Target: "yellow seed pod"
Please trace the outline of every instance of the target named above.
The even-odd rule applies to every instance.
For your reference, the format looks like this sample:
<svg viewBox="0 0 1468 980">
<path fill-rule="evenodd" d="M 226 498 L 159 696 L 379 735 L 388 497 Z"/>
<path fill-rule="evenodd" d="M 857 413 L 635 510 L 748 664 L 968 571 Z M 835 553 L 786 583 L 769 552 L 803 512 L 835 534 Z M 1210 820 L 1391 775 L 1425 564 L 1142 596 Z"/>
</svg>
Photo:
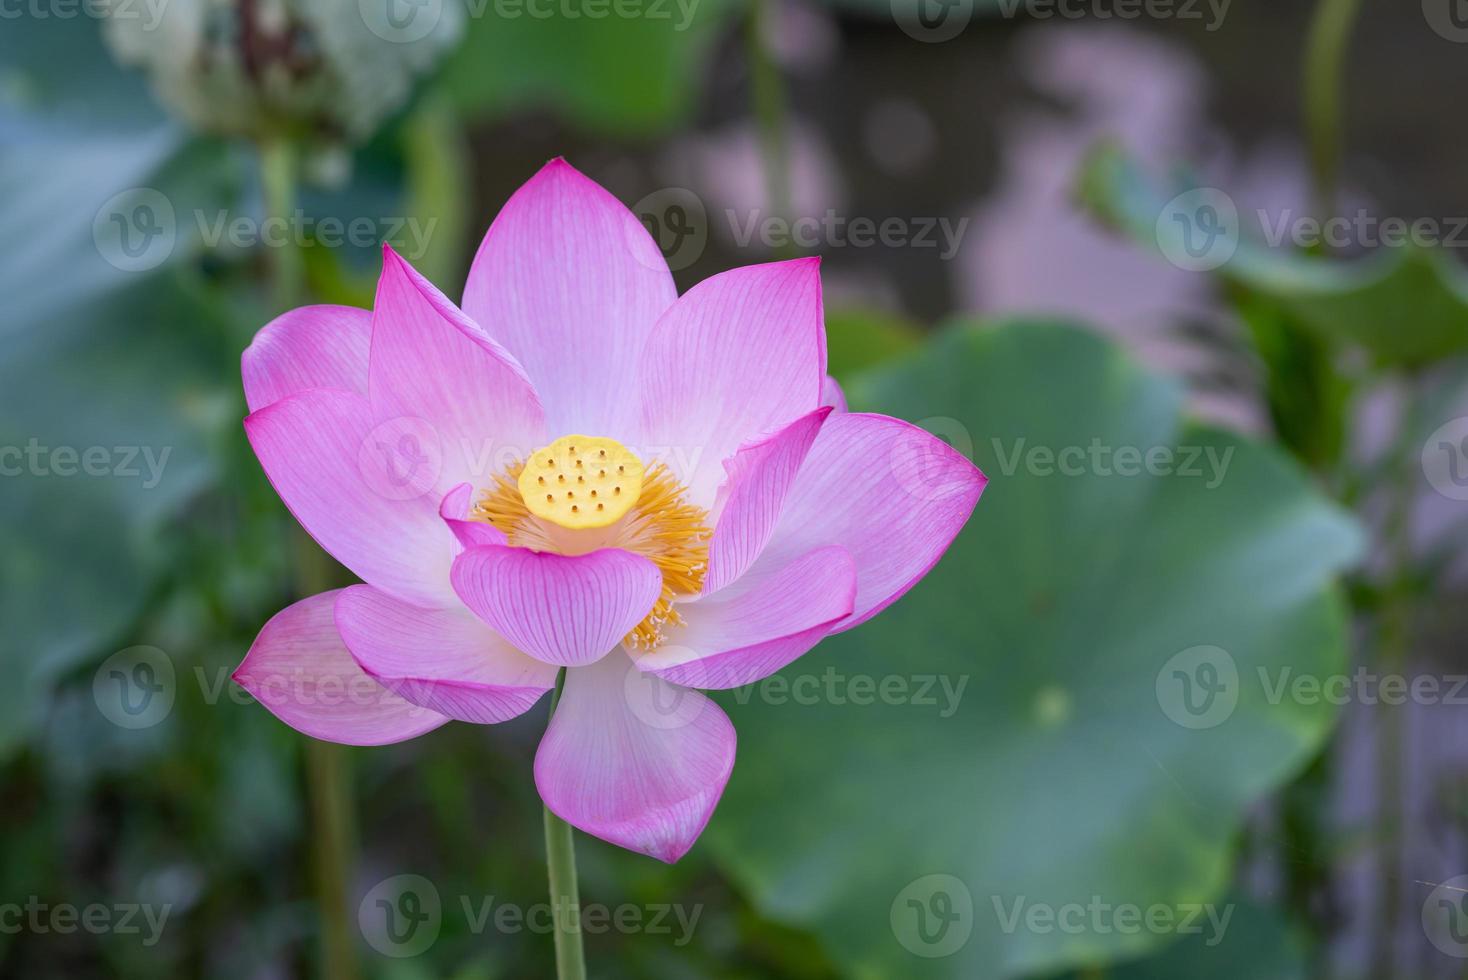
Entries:
<svg viewBox="0 0 1468 980">
<path fill-rule="evenodd" d="M 518 487 L 527 509 L 536 516 L 569 529 L 588 529 L 608 526 L 623 517 L 637 501 L 643 489 L 644 466 L 637 456 L 619 442 L 609 438 L 569 434 L 534 452 L 518 477 Z"/>
</svg>

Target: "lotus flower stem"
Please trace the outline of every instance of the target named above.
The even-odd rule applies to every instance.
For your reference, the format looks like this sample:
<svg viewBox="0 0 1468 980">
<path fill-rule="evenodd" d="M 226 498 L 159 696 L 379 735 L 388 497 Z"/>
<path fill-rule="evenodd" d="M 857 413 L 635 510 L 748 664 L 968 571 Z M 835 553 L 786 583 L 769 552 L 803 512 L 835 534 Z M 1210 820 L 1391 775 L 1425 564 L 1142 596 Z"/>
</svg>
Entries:
<svg viewBox="0 0 1468 980">
<path fill-rule="evenodd" d="M 788 172 L 787 124 L 785 96 L 778 68 L 770 56 L 765 41 L 771 7 L 766 0 L 752 0 L 749 7 L 745 41 L 752 88 L 753 109 L 758 128 L 764 166 L 767 199 L 766 204 L 773 216 L 788 221 L 793 219 Z M 781 258 L 794 257 L 788 246 L 781 249 Z"/>
<path fill-rule="evenodd" d="M 1320 219 L 1328 218 L 1335 208 L 1341 141 L 1341 101 L 1344 59 L 1361 0 L 1319 0 L 1315 9 L 1306 44 L 1303 85 L 1303 101 L 1308 137 L 1315 206 Z"/>
<path fill-rule="evenodd" d="M 348 908 L 347 886 L 354 848 L 355 829 L 351 785 L 350 759 L 344 746 L 309 738 L 305 745 L 306 781 L 315 842 L 312 871 L 321 920 L 321 975 L 329 980 L 356 980 L 361 975 Z M 265 217 L 289 219 L 295 207 L 296 152 L 287 140 L 272 140 L 258 146 Z M 300 257 L 294 243 L 288 242 L 275 249 L 269 265 L 271 301 L 279 311 L 299 303 L 302 284 Z M 306 534 L 299 532 L 296 559 L 298 586 L 303 598 L 331 589 L 335 577 L 332 559 Z"/>
<path fill-rule="evenodd" d="M 550 897 L 554 927 L 554 938 L 558 980 L 585 980 L 586 972 L 581 930 L 578 887 L 572 827 L 545 806 L 544 822 Z M 559 672 L 551 703 L 552 716 L 564 687 L 566 671 L 563 667 Z"/>
</svg>

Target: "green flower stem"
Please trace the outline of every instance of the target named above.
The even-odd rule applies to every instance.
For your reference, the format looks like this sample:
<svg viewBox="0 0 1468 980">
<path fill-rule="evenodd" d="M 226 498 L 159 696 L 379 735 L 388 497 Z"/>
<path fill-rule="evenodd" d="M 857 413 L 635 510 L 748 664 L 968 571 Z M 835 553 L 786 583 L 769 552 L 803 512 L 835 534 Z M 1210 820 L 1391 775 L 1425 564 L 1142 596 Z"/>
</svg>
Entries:
<svg viewBox="0 0 1468 980">
<path fill-rule="evenodd" d="M 347 747 L 307 738 L 304 761 L 312 832 L 312 871 L 321 924 L 321 975 L 328 980 L 357 980 L 361 975 L 347 890 L 356 845 L 350 758 Z M 262 142 L 258 150 L 266 217 L 289 219 L 295 208 L 296 152 L 287 140 Z M 271 304 L 277 314 L 301 303 L 303 286 L 301 257 L 293 242 L 274 249 L 269 260 Z M 334 563 L 310 537 L 300 530 L 296 535 L 296 563 L 299 594 L 304 598 L 333 588 L 336 575 Z"/>
<path fill-rule="evenodd" d="M 1342 138 L 1341 111 L 1344 59 L 1360 5 L 1360 0 L 1318 0 L 1307 39 L 1304 63 L 1303 98 L 1317 218 L 1326 219 L 1334 209 Z"/>
<path fill-rule="evenodd" d="M 1422 416 L 1425 381 L 1418 373 L 1409 373 L 1405 379 L 1393 470 L 1394 479 L 1392 509 L 1383 532 L 1394 565 L 1380 615 L 1377 668 L 1384 674 L 1404 674 L 1409 665 L 1415 601 L 1414 567 L 1412 544 L 1418 477 L 1416 447 Z M 1374 977 L 1389 978 L 1395 976 L 1398 924 L 1402 910 L 1401 874 L 1406 866 L 1406 840 L 1402 833 L 1405 798 L 1403 789 L 1405 706 L 1377 705 L 1382 714 L 1377 725 L 1378 802 L 1380 807 L 1378 833 L 1380 912 L 1375 918 L 1376 930 Z"/>
<path fill-rule="evenodd" d="M 581 928 L 579 897 L 574 848 L 573 828 L 546 807 L 544 811 L 544 829 L 557 970 L 557 980 L 585 980 L 586 970 Z M 559 702 L 564 685 L 566 669 L 561 668 L 550 705 L 552 716 Z"/>
<path fill-rule="evenodd" d="M 312 822 L 314 826 L 313 871 L 321 916 L 322 976 L 330 980 L 356 980 L 360 975 L 355 939 L 348 916 L 347 870 L 351 864 L 354 845 L 350 756 L 346 747 L 309 738 L 305 745 Z"/>
<path fill-rule="evenodd" d="M 773 217 L 788 221 L 793 219 L 788 164 L 786 99 L 782 80 L 764 42 L 770 10 L 769 0 L 751 0 L 746 23 L 745 45 L 751 80 L 753 105 L 761 146 L 767 194 L 767 204 Z M 791 246 L 787 243 L 777 250 L 781 258 L 793 257 Z"/>
<path fill-rule="evenodd" d="M 284 220 L 288 227 L 296 207 L 296 180 L 297 154 L 294 146 L 285 138 L 265 140 L 258 146 L 265 216 Z M 288 241 L 271 251 L 269 258 L 271 278 L 271 301 L 277 313 L 286 311 L 299 303 L 304 279 L 302 257 L 294 242 Z"/>
</svg>

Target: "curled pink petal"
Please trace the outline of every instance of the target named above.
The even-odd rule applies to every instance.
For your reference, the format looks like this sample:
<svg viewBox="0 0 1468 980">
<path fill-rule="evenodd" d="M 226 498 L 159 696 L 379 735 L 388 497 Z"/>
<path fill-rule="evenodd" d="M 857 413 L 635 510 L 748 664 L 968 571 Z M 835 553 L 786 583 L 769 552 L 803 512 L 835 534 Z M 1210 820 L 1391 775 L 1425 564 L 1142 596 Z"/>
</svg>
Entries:
<svg viewBox="0 0 1468 980">
<path fill-rule="evenodd" d="M 448 722 L 448 717 L 400 698 L 364 673 L 343 644 L 334 622 L 333 609 L 340 592 L 332 591 L 303 599 L 276 614 L 265 625 L 232 678 L 288 726 L 315 738 L 350 745 L 381 745 L 413 738 Z"/>
<path fill-rule="evenodd" d="M 673 864 L 689 850 L 711 817 L 733 768 L 736 745 L 735 730 L 722 709 L 700 693 L 677 687 L 637 669 L 620 650 L 591 665 L 569 669 L 562 696 L 535 758 L 535 781 L 540 794 L 550 810 L 580 830 L 614 844 Z"/>
<path fill-rule="evenodd" d="M 879 415 L 849 412 L 827 418 L 790 491 L 781 520 L 751 574 L 780 567 L 816 547 L 836 543 L 849 551 L 856 564 L 857 592 L 853 615 L 836 626 L 838 632 L 860 624 L 900 597 L 934 566 L 967 520 L 988 480 L 970 461 L 944 441 L 909 423 Z"/>
<path fill-rule="evenodd" d="M 658 321 L 645 350 L 641 390 L 645 445 L 667 448 L 675 473 L 689 488 L 691 501 L 708 507 L 723 476 L 721 463 L 744 443 L 764 436 L 819 407 L 825 373 L 825 338 L 818 259 L 801 259 L 733 269 L 701 282 L 678 300 Z"/>
<path fill-rule="evenodd" d="M 556 668 L 524 655 L 461 606 L 429 610 L 405 603 L 369 586 L 354 586 L 342 591 L 336 602 L 335 617 L 341 637 L 360 667 L 378 682 L 406 700 L 458 720 L 483 724 L 502 722 L 525 712 L 555 683 Z"/>
<path fill-rule="evenodd" d="M 612 650 L 650 611 L 662 591 L 662 576 L 648 559 L 615 548 L 574 556 L 542 553 L 523 548 L 484 546 L 467 550 L 454 561 L 451 581 L 465 605 L 522 651 L 551 665 L 578 666 L 598 660 Z"/>
<path fill-rule="evenodd" d="M 704 595 L 715 593 L 737 579 L 756 559 L 776 526 L 788 491 L 831 408 L 820 408 L 796 420 L 773 435 L 742 447 L 723 464 L 728 475 L 722 493 L 723 500 L 709 549 L 709 562 L 702 589 Z"/>
<path fill-rule="evenodd" d="M 368 358 L 371 330 L 371 313 L 347 306 L 317 305 L 297 308 L 278 317 L 259 330 L 241 358 L 243 386 L 249 411 L 255 411 L 293 394 L 313 388 L 338 388 L 366 395 Z"/>
<path fill-rule="evenodd" d="M 821 400 L 821 405 L 832 408 L 836 413 L 844 413 L 848 411 L 848 407 L 844 392 L 840 385 L 834 377 L 827 375 L 823 380 Z"/>
<path fill-rule="evenodd" d="M 470 548 L 481 545 L 507 545 L 508 541 L 503 532 L 487 522 L 467 519 L 473 501 L 474 489 L 472 484 L 464 483 L 455 487 L 446 495 L 440 505 L 439 514 L 455 536 L 462 548 Z"/>
<path fill-rule="evenodd" d="M 405 599 L 429 605 L 443 605 L 455 601 L 447 578 L 454 547 L 454 538 L 437 514 L 436 469 L 424 443 L 413 441 L 422 453 L 404 464 L 397 451 L 411 435 L 392 423 L 374 425 L 366 399 L 355 393 L 331 389 L 313 389 L 284 398 L 245 418 L 245 432 L 264 470 L 287 507 L 321 546 L 365 581 Z"/>
<path fill-rule="evenodd" d="M 805 653 L 853 611 L 857 585 L 856 565 L 845 548 L 838 545 L 816 549 L 767 575 L 750 574 L 717 595 L 678 605 L 685 625 L 670 632 L 669 641 L 650 652 L 637 654 L 637 666 L 678 685 L 710 689 L 724 689 L 760 681 Z"/>
<path fill-rule="evenodd" d="M 463 299 L 464 310 L 496 338 L 526 369 L 543 399 L 550 429 L 557 434 L 583 432 L 633 442 L 637 417 L 636 380 L 643 347 L 656 320 L 677 298 L 672 276 L 658 248 L 640 221 L 616 198 L 559 158 L 550 162 L 509 199 L 486 234 L 469 271 Z"/>
<path fill-rule="evenodd" d="M 523 459 L 545 440 L 545 420 L 539 397 L 518 362 L 389 247 L 384 245 L 382 271 L 373 312 L 369 381 L 370 400 L 377 419 L 413 419 L 431 429 L 441 457 L 442 482 L 446 485 L 472 480 L 481 484 L 514 460 Z"/>
</svg>

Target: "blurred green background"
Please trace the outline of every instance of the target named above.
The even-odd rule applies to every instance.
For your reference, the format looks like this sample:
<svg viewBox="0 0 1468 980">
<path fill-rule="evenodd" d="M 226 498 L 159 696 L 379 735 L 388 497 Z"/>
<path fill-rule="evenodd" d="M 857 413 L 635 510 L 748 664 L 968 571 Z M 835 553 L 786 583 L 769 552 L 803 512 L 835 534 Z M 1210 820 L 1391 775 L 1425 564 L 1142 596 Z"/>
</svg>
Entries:
<svg viewBox="0 0 1468 980">
<path fill-rule="evenodd" d="M 285 727 L 228 680 L 262 623 L 298 593 L 300 538 L 243 440 L 238 354 L 276 311 L 311 301 L 369 306 L 385 239 L 453 297 L 498 206 L 550 156 L 563 155 L 630 205 L 658 239 L 682 289 L 724 268 L 799 254 L 822 255 L 832 369 L 856 408 L 913 419 L 970 456 L 992 480 L 971 522 L 927 581 L 869 625 L 828 641 L 770 681 L 719 695 L 740 730 L 739 764 L 705 836 L 675 868 L 578 836 L 591 975 L 608 978 L 1460 978 L 1468 970 L 1468 680 L 1463 644 L 1468 436 L 1468 195 L 1459 103 L 1468 27 L 1456 2 L 1272 4 L 1037 0 L 32 0 L 0 8 L 0 418 L 0 977 L 541 978 L 553 975 L 539 806 L 529 771 L 546 705 L 500 727 L 452 726 L 388 749 L 322 747 Z M 382 908 L 421 913 L 408 934 L 382 920 Z"/>
</svg>

